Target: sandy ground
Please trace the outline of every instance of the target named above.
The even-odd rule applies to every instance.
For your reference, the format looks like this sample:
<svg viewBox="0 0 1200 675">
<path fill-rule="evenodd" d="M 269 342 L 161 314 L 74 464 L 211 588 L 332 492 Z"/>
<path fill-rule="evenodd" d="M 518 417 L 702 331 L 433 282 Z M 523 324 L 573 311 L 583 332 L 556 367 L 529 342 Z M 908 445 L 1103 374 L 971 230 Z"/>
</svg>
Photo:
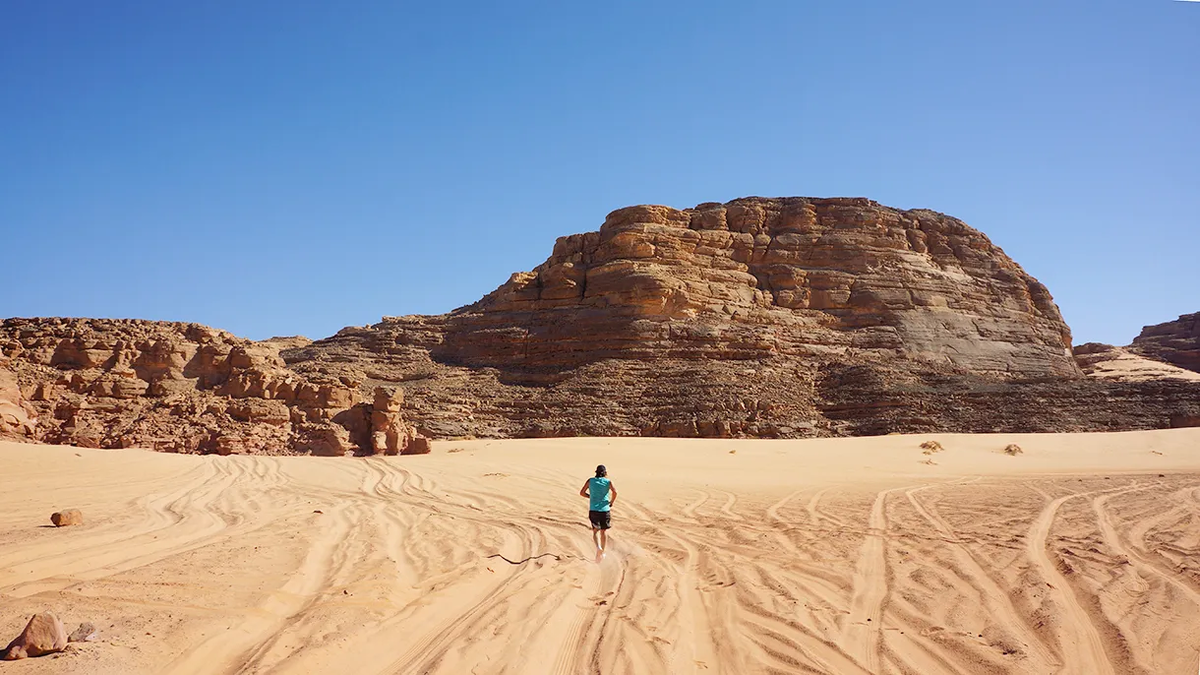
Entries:
<svg viewBox="0 0 1200 675">
<path fill-rule="evenodd" d="M 1169 431 L 1086 435 L 935 435 L 811 441 L 694 441 L 627 439 L 441 442 L 431 456 L 357 459 L 189 456 L 0 444 L 0 640 L 15 636 L 31 613 L 51 608 L 72 628 L 85 619 L 99 626 L 99 641 L 72 645 L 64 655 L 0 664 L 0 673 L 722 673 L 1112 673 L 1195 674 L 1200 644 L 1200 428 Z M 608 560 L 595 564 L 580 486 L 601 461 L 620 492 Z M 52 510 L 82 508 L 87 522 L 81 527 L 47 528 Z M 918 444 L 933 438 L 945 449 L 926 455 Z M 1011 442 L 1023 447 L 1018 457 L 1001 452 Z"/>
</svg>

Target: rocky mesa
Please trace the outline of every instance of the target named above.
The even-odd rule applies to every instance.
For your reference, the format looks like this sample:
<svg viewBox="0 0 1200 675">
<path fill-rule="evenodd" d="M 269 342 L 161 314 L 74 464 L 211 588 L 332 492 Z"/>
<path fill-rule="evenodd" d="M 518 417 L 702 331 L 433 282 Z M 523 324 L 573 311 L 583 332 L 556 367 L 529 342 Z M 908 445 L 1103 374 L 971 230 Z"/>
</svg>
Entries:
<svg viewBox="0 0 1200 675">
<path fill-rule="evenodd" d="M 413 420 L 433 436 L 655 435 L 784 437 L 926 431 L 1041 431 L 1162 427 L 1172 409 L 1197 399 L 1195 387 L 1177 382 L 1101 383 L 1085 379 L 1071 352 L 1070 332 L 1047 290 L 979 232 L 957 219 L 927 210 L 898 211 L 865 199 L 750 198 L 680 210 L 659 206 L 637 206 L 611 212 L 598 231 L 559 238 L 548 261 L 529 272 L 520 273 L 478 302 L 443 316 L 386 318 L 374 326 L 348 328 L 328 339 L 282 353 L 297 372 L 398 384 L 408 390 Z"/>
<path fill-rule="evenodd" d="M 551 257 L 534 271 L 517 275 L 477 304 L 451 314 L 438 356 L 449 363 L 510 369 L 566 369 L 609 358 L 717 360 L 755 360 L 772 357 L 886 359 L 944 364 L 970 371 L 1008 376 L 1077 376 L 1070 354 L 1070 333 L 1046 288 L 1027 274 L 982 234 L 956 219 L 929 211 L 898 211 L 864 199 L 791 199 L 746 199 L 681 211 L 661 206 L 638 206 L 612 212 L 597 232 L 559 238 Z"/>
<path fill-rule="evenodd" d="M 770 438 L 931 431 L 1067 431 L 1162 427 L 1200 402 L 1200 383 L 1181 379 L 1087 377 L 1072 352 L 1071 334 L 1048 290 L 981 233 L 955 218 L 927 210 L 899 210 L 860 198 L 748 198 L 685 209 L 637 205 L 610 213 L 597 231 L 559 238 L 544 264 L 516 275 L 479 301 L 444 315 L 392 317 L 312 343 L 302 339 L 253 342 L 195 324 L 75 319 L 11 319 L 0 325 L 0 347 L 19 386 L 7 395 L 8 427 L 34 428 L 37 440 L 109 447 L 142 445 L 183 452 L 402 453 L 428 449 L 423 438 L 636 435 Z"/>
</svg>

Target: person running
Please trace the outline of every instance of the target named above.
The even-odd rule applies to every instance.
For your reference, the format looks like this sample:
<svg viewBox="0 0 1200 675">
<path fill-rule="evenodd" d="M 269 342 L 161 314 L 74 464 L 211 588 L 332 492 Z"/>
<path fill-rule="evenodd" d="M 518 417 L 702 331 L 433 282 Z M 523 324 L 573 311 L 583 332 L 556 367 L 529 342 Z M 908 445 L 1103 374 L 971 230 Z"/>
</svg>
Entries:
<svg viewBox="0 0 1200 675">
<path fill-rule="evenodd" d="M 615 504 L 617 497 L 617 491 L 615 487 L 607 477 L 607 472 L 604 464 L 596 467 L 595 477 L 588 479 L 580 491 L 580 496 L 590 499 L 589 518 L 592 529 L 593 541 L 596 547 L 596 558 L 597 562 L 604 560 L 607 541 L 607 531 L 611 526 L 611 506 Z"/>
</svg>

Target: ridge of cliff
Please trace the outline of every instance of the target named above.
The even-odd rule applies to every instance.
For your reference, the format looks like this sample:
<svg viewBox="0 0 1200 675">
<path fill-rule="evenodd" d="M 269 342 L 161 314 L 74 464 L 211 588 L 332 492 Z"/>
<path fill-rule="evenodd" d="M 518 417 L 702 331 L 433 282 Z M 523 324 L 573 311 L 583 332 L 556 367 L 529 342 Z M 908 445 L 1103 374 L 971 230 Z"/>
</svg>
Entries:
<svg viewBox="0 0 1200 675">
<path fill-rule="evenodd" d="M 30 440 L 100 447 L 147 447 L 178 452 L 297 454 L 403 454 L 429 451 L 428 437 L 652 436 L 786 438 L 904 432 L 1074 431 L 1161 428 L 1200 419 L 1200 383 L 1168 368 L 1135 367 L 1133 352 L 1184 353 L 1177 328 L 1148 331 L 1129 351 L 1072 350 L 1071 334 L 1048 290 L 980 232 L 953 217 L 923 209 L 899 210 L 860 198 L 747 198 L 684 209 L 639 205 L 610 212 L 597 231 L 560 237 L 544 264 L 512 277 L 476 302 L 443 315 L 390 317 L 313 342 L 298 337 L 251 341 L 199 324 L 105 319 L 10 319 L 0 322 L 0 433 Z"/>
<path fill-rule="evenodd" d="M 477 302 L 440 316 L 386 317 L 376 325 L 346 328 L 330 338 L 281 354 L 297 372 L 355 377 L 405 388 L 414 424 L 434 437 L 495 436 L 617 435 L 790 437 L 898 432 L 1150 428 L 1168 423 L 1153 407 L 1187 393 L 1121 384 L 1111 398 L 1084 377 L 1071 352 L 1070 332 L 1048 290 L 981 233 L 957 219 L 928 210 L 898 210 L 859 198 L 749 198 L 679 210 L 663 206 L 634 206 L 611 212 L 597 231 L 558 238 L 549 259 L 533 270 L 519 273 Z M 1025 405 L 1022 394 L 1041 387 L 1040 403 Z M 1094 405 L 1094 396 L 1113 400 L 1112 405 Z M 988 409 L 994 398 L 1003 409 Z"/>
</svg>

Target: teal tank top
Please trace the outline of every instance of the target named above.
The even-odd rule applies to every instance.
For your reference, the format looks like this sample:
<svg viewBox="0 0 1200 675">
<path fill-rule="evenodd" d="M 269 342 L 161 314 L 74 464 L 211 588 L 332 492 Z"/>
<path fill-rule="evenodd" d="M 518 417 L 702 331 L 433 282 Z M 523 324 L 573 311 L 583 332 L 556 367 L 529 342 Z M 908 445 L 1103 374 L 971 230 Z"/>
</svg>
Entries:
<svg viewBox="0 0 1200 675">
<path fill-rule="evenodd" d="M 610 510 L 610 482 L 608 478 L 594 477 L 589 480 L 590 510 L 604 512 Z"/>
</svg>

